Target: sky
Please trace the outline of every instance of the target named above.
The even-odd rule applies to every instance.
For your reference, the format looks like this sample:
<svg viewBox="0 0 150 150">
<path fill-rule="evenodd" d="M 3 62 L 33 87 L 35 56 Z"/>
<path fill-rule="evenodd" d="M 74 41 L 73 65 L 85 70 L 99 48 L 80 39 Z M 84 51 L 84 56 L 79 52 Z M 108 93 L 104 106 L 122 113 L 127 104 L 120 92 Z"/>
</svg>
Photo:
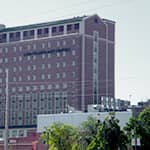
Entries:
<svg viewBox="0 0 150 150">
<path fill-rule="evenodd" d="M 0 24 L 4 24 L 8 27 L 23 25 L 31 24 L 50 21 L 79 16 L 97 14 L 102 18 L 110 19 L 116 22 L 116 32 L 115 55 L 115 92 L 116 98 L 131 100 L 131 104 L 135 104 L 139 101 L 144 101 L 150 98 L 150 40 L 150 0 L 0 0 Z"/>
</svg>

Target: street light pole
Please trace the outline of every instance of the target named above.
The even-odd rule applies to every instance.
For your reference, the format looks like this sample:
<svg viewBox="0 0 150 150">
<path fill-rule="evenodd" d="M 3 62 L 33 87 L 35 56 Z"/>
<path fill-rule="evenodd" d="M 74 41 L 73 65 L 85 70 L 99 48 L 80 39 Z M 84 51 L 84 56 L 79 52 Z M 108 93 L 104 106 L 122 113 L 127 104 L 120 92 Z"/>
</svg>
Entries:
<svg viewBox="0 0 150 150">
<path fill-rule="evenodd" d="M 5 91 L 6 93 L 6 97 L 5 110 L 5 137 L 4 146 L 4 150 L 8 150 L 8 69 L 6 69 L 6 87 Z"/>
</svg>

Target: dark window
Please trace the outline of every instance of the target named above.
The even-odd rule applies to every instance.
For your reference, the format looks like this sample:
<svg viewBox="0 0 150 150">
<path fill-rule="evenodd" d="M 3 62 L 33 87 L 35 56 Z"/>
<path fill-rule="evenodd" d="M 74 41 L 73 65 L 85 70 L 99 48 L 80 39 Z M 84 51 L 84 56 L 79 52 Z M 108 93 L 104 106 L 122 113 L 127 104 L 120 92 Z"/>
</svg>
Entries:
<svg viewBox="0 0 150 150">
<path fill-rule="evenodd" d="M 72 29 L 72 25 L 70 24 L 68 25 L 67 26 L 67 31 L 70 31 Z"/>
<path fill-rule="evenodd" d="M 30 36 L 34 36 L 34 30 L 30 30 Z"/>
<path fill-rule="evenodd" d="M 24 37 L 28 35 L 28 31 L 24 31 L 23 34 Z"/>
<path fill-rule="evenodd" d="M 59 32 L 63 32 L 64 30 L 64 26 L 59 26 Z"/>
<path fill-rule="evenodd" d="M 7 35 L 6 34 L 2 34 L 1 36 L 0 34 L 0 43 L 6 42 L 6 37 Z"/>
<path fill-rule="evenodd" d="M 78 23 L 74 25 L 75 30 L 78 30 L 79 28 L 79 23 Z"/>
<path fill-rule="evenodd" d="M 49 29 L 48 28 L 44 28 L 44 34 L 48 34 L 49 33 Z"/>
<path fill-rule="evenodd" d="M 56 31 L 56 27 L 52 27 L 52 33 L 55 33 Z"/>
<path fill-rule="evenodd" d="M 14 33 L 10 33 L 9 36 L 11 38 L 15 37 L 14 36 Z"/>
<path fill-rule="evenodd" d="M 19 38 L 20 36 L 20 32 L 16 32 L 16 37 Z"/>
<path fill-rule="evenodd" d="M 6 39 L 6 34 L 2 34 L 2 39 Z"/>
<path fill-rule="evenodd" d="M 38 35 L 41 35 L 42 33 L 42 29 L 38 29 Z"/>
<path fill-rule="evenodd" d="M 98 19 L 96 17 L 94 20 L 95 23 L 98 23 Z"/>
</svg>

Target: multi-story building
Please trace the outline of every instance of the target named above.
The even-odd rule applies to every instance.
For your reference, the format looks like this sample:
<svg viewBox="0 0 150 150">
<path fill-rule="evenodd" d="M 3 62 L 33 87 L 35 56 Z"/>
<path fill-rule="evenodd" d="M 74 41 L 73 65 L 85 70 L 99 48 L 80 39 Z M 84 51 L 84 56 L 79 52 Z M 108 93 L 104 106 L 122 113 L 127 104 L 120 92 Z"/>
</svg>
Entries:
<svg viewBox="0 0 150 150">
<path fill-rule="evenodd" d="M 95 104 L 99 103 L 100 97 L 103 96 L 114 98 L 114 68 L 115 22 L 107 19 L 103 19 L 96 15 L 91 16 L 75 17 L 71 19 L 62 20 L 37 24 L 6 28 L 5 25 L 0 25 L 0 117 L 0 126 L 4 126 L 4 118 L 6 94 L 5 95 L 6 81 L 6 69 L 8 69 L 8 101 L 9 113 L 8 117 L 10 126 L 32 126 L 36 125 L 36 120 L 37 114 L 47 114 L 65 112 L 72 107 L 78 110 L 87 111 L 87 104 Z"/>
</svg>

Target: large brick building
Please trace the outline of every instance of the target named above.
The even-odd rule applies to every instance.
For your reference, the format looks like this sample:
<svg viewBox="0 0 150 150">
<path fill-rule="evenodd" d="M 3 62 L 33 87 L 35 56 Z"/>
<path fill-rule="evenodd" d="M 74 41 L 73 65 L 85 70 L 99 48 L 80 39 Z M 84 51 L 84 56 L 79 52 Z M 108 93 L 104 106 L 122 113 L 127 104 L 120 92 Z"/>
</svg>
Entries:
<svg viewBox="0 0 150 150">
<path fill-rule="evenodd" d="M 45 114 L 67 112 L 71 107 L 78 110 L 87 111 L 87 104 L 96 104 L 100 102 L 102 96 L 114 98 L 114 68 L 115 22 L 105 19 L 103 19 L 96 15 L 91 16 L 75 17 L 71 19 L 62 20 L 37 24 L 6 28 L 5 25 L 0 25 L 0 117 L 0 126 L 3 127 L 4 123 L 5 101 L 6 97 L 5 91 L 6 83 L 5 81 L 6 75 L 5 69 L 8 68 L 8 82 L 9 104 L 9 126 L 14 127 L 36 127 L 36 114 Z"/>
</svg>

